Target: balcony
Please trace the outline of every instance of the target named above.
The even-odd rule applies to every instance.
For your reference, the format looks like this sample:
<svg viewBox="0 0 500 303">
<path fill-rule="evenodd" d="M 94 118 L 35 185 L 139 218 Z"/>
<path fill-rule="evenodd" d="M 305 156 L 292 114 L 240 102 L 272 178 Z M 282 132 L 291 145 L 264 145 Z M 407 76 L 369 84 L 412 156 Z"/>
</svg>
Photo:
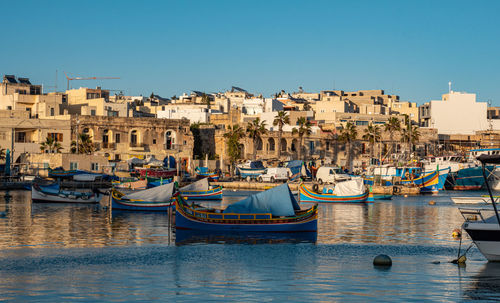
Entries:
<svg viewBox="0 0 500 303">
<path fill-rule="evenodd" d="M 112 142 L 103 142 L 102 144 L 102 148 L 105 149 L 114 149 L 112 150 L 116 149 L 116 143 Z"/>
<path fill-rule="evenodd" d="M 130 144 L 129 142 L 129 148 L 134 151 L 146 151 L 148 145 L 143 143 L 135 143 L 131 142 Z"/>
</svg>

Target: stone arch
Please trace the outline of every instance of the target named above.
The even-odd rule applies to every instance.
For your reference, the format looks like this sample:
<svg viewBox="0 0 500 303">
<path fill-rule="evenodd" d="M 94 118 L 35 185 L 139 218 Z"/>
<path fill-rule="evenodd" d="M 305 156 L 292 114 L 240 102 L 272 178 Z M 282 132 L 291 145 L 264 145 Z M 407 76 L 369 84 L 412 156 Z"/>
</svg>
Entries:
<svg viewBox="0 0 500 303">
<path fill-rule="evenodd" d="M 141 142 L 141 133 L 136 129 L 132 129 L 129 133 L 129 141 L 132 146 L 138 146 Z"/>
<path fill-rule="evenodd" d="M 261 138 L 259 137 L 257 137 L 256 142 L 256 148 L 258 151 L 262 151 L 263 149 L 263 142 Z"/>
<path fill-rule="evenodd" d="M 268 151 L 275 151 L 276 147 L 275 149 L 275 142 L 274 138 L 268 138 Z"/>
<path fill-rule="evenodd" d="M 284 138 L 282 138 L 281 141 L 281 152 L 286 152 L 287 150 L 287 140 Z"/>
<path fill-rule="evenodd" d="M 165 132 L 165 137 L 164 135 L 165 141 L 165 149 L 167 150 L 171 150 L 175 148 L 177 138 L 177 135 L 175 131 L 171 129 L 170 129 Z"/>
</svg>

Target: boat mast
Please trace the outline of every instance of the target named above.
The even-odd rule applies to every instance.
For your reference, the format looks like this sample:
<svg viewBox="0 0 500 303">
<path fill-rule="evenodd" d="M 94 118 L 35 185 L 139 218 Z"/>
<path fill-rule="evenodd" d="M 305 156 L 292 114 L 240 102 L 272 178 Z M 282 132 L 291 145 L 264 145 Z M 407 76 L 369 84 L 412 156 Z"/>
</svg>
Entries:
<svg viewBox="0 0 500 303">
<path fill-rule="evenodd" d="M 482 171 L 483 177 L 485 181 L 488 192 L 494 208 L 496 217 L 499 224 L 500 226 L 500 216 L 499 216 L 495 201 L 492 194 L 487 178 L 485 170 L 486 170 L 486 167 L 484 162 L 482 162 Z"/>
</svg>

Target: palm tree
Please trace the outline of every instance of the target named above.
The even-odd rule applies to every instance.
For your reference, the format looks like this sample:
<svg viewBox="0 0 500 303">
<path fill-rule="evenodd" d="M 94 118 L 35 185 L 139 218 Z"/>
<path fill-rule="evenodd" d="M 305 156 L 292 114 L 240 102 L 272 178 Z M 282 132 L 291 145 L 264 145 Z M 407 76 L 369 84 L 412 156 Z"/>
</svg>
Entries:
<svg viewBox="0 0 500 303">
<path fill-rule="evenodd" d="M 260 118 L 257 118 L 247 125 L 246 132 L 248 135 L 250 139 L 251 137 L 253 144 L 253 160 L 256 160 L 257 146 L 258 142 L 257 140 L 262 137 L 261 136 L 267 132 L 264 121 L 260 121 Z"/>
<path fill-rule="evenodd" d="M 301 117 L 297 119 L 297 123 L 299 127 L 300 128 L 293 128 L 292 130 L 292 134 L 297 134 L 299 135 L 299 139 L 298 158 L 300 160 L 302 159 L 303 137 L 305 136 L 309 136 L 311 133 L 311 126 L 310 122 L 305 118 L 307 117 Z"/>
<path fill-rule="evenodd" d="M 0 148 L 0 160 L 5 160 L 6 158 L 6 152 L 5 148 Z"/>
<path fill-rule="evenodd" d="M 384 131 L 389 132 L 391 144 L 392 144 L 392 152 L 394 152 L 396 151 L 394 138 L 394 133 L 397 132 L 401 131 L 401 121 L 396 117 L 390 117 L 387 122 L 384 126 Z"/>
<path fill-rule="evenodd" d="M 407 143 L 408 147 L 409 158 L 411 156 L 412 148 L 413 150 L 412 145 L 416 144 L 419 140 L 420 138 L 420 134 L 417 126 L 412 126 L 411 121 L 408 116 L 409 115 L 405 115 L 405 127 L 401 129 L 401 140 L 403 143 Z"/>
<path fill-rule="evenodd" d="M 91 136 L 87 134 L 83 133 L 79 133 L 78 136 L 78 144 L 74 141 L 72 141 L 71 145 L 71 149 L 73 153 L 78 153 L 91 154 L 93 153 L 95 148 L 94 147 Z"/>
<path fill-rule="evenodd" d="M 363 131 L 365 132 L 363 136 L 362 135 L 362 139 L 368 141 L 371 147 L 370 154 L 372 160 L 374 157 L 374 153 L 375 143 L 380 141 L 381 138 L 380 129 L 378 126 L 373 125 L 373 123 L 370 123 L 366 129 Z"/>
<path fill-rule="evenodd" d="M 279 111 L 278 114 L 274 120 L 273 123 L 274 126 L 278 126 L 279 131 L 278 136 L 278 157 L 281 158 L 282 147 L 281 143 L 283 131 L 283 126 L 290 123 L 290 119 L 288 114 L 284 111 Z"/>
<path fill-rule="evenodd" d="M 47 136 L 46 140 L 40 144 L 40 150 L 43 152 L 56 153 L 60 153 L 62 149 L 62 147 L 60 143 L 55 140 L 56 139 L 50 136 Z"/>
<path fill-rule="evenodd" d="M 352 171 L 352 164 L 351 155 L 352 151 L 351 144 L 356 140 L 357 136 L 357 130 L 355 125 L 350 122 L 348 122 L 345 127 L 343 126 L 342 126 L 340 131 L 339 140 L 345 144 L 346 144 L 347 164 L 349 168 L 350 171 Z"/>
<path fill-rule="evenodd" d="M 235 161 L 241 158 L 241 150 L 239 141 L 244 135 L 244 129 L 239 126 L 237 124 L 229 128 L 228 132 L 225 133 L 224 136 L 227 140 L 227 142 L 228 154 L 231 161 L 231 174 L 233 173 L 234 169 L 234 165 Z"/>
</svg>

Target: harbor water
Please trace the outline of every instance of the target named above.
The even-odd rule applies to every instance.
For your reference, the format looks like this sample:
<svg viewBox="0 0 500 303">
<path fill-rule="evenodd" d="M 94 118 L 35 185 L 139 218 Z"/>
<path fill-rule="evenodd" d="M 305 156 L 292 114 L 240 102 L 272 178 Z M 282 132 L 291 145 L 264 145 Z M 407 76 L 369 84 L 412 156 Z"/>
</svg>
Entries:
<svg viewBox="0 0 500 303">
<path fill-rule="evenodd" d="M 461 227 L 463 219 L 450 196 L 480 195 L 486 192 L 466 192 L 444 191 L 435 196 L 395 197 L 391 200 L 378 200 L 372 204 L 322 204 L 319 211 L 318 234 L 278 235 L 209 235 L 197 233 L 176 233 L 170 229 L 169 217 L 164 213 L 118 212 L 110 213 L 96 205 L 31 204 L 29 191 L 8 191 L 0 193 L 0 300 L 49 302 L 62 301 L 251 301 L 258 302 L 276 300 L 285 301 L 449 301 L 500 300 L 500 264 L 488 263 L 474 246 L 467 255 L 467 265 L 461 268 L 449 262 L 457 257 L 459 241 L 451 237 L 453 229 Z M 241 191 L 226 191 L 223 202 L 211 202 L 210 205 L 223 207 L 251 193 Z M 373 267 L 372 261 L 377 254 L 386 254 L 392 258 L 393 264 L 390 268 Z M 470 239 L 464 236 L 462 248 L 469 247 Z"/>
</svg>

